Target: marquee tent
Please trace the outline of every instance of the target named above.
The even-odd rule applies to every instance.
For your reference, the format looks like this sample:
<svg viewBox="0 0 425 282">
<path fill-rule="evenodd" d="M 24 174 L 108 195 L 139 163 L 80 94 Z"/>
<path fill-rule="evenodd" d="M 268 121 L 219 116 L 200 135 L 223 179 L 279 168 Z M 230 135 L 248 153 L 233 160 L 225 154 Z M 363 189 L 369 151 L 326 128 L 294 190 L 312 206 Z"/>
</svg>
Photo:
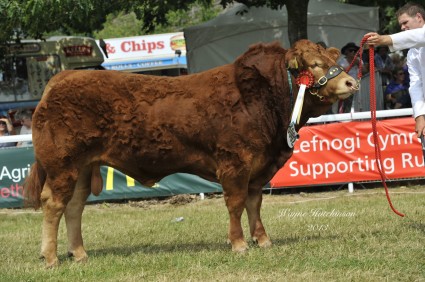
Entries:
<svg viewBox="0 0 425 282">
<path fill-rule="evenodd" d="M 267 8 L 248 8 L 241 4 L 236 4 L 225 10 L 217 17 L 200 25 L 189 27 L 184 29 L 187 50 L 188 72 L 194 73 L 232 62 L 252 44 L 259 42 L 270 42 L 278 39 L 284 47 L 289 47 L 286 6 L 279 10 L 274 10 Z M 379 20 L 378 7 L 365 7 L 340 3 L 335 0 L 310 0 L 308 8 L 308 39 L 314 42 L 323 41 L 329 46 L 340 48 L 349 42 L 355 42 L 358 46 L 365 33 L 379 30 Z M 246 10 L 243 14 L 237 13 Z"/>
</svg>

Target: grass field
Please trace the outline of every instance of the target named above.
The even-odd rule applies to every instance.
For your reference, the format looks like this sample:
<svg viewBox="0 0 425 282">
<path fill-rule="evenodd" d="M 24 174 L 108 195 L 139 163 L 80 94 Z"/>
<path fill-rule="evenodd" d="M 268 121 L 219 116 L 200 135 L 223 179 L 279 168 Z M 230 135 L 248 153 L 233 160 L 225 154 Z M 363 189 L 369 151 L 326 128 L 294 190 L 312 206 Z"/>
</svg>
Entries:
<svg viewBox="0 0 425 282">
<path fill-rule="evenodd" d="M 83 235 L 89 258 L 88 262 L 80 264 L 67 257 L 65 225 L 61 221 L 58 252 L 61 265 L 54 269 L 44 269 L 44 262 L 39 259 L 42 213 L 29 210 L 0 210 L 0 281 L 211 281 L 425 281 L 425 188 L 420 186 L 391 188 L 391 197 L 396 208 L 407 215 L 404 219 L 396 215 L 389 208 L 383 189 L 356 190 L 352 195 L 344 191 L 282 195 L 265 195 L 262 210 L 263 222 L 274 244 L 270 249 L 261 249 L 251 243 L 249 251 L 243 254 L 233 254 L 226 242 L 228 215 L 221 195 L 203 200 L 198 200 L 182 205 L 173 205 L 169 202 L 132 202 L 124 204 L 99 204 L 87 206 L 83 218 Z M 247 239 L 250 238 L 245 214 L 242 221 Z M 176 217 L 183 217 L 184 221 L 174 222 Z"/>
</svg>

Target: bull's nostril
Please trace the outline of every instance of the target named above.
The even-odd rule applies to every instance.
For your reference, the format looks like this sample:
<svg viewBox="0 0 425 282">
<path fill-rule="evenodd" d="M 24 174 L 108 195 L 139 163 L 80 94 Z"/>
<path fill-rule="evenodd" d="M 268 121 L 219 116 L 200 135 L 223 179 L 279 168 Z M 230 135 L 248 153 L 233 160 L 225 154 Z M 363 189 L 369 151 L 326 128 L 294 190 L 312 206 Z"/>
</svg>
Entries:
<svg viewBox="0 0 425 282">
<path fill-rule="evenodd" d="M 346 86 L 352 90 L 354 91 L 359 90 L 359 86 L 360 86 L 358 82 L 353 79 L 350 79 L 346 81 Z"/>
</svg>

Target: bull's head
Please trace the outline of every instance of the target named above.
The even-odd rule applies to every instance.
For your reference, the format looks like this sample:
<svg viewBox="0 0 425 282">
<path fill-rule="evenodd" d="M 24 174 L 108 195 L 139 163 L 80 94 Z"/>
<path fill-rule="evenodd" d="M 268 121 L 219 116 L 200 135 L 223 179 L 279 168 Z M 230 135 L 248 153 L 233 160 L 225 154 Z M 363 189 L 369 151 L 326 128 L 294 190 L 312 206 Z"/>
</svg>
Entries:
<svg viewBox="0 0 425 282">
<path fill-rule="evenodd" d="M 307 40 L 299 40 L 288 51 L 285 56 L 286 64 L 288 68 L 295 76 L 302 71 L 308 71 L 312 73 L 314 77 L 314 85 L 308 88 L 310 93 L 317 96 L 323 101 L 333 103 L 340 99 L 346 99 L 358 89 L 358 83 L 339 66 L 337 66 L 336 61 L 340 54 L 339 50 L 335 48 L 329 48 L 325 49 L 319 45 Z"/>
</svg>

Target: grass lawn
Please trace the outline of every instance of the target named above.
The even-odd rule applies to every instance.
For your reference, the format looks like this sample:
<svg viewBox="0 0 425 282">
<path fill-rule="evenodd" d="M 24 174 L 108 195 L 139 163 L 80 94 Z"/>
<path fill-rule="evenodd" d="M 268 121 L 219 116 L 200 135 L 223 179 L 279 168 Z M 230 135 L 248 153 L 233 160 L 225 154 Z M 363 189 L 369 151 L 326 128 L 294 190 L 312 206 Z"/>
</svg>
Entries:
<svg viewBox="0 0 425 282">
<path fill-rule="evenodd" d="M 61 265 L 54 269 L 44 269 L 44 262 L 38 259 L 40 248 L 42 214 L 28 209 L 0 210 L 0 281 L 217 281 L 425 281 L 425 186 L 390 188 L 391 198 L 395 207 L 407 216 L 402 218 L 393 213 L 388 206 L 383 189 L 356 190 L 352 195 L 344 191 L 282 195 L 265 195 L 262 210 L 263 222 L 274 244 L 271 248 L 262 249 L 251 243 L 249 251 L 243 254 L 234 254 L 226 243 L 228 216 L 224 201 L 220 195 L 203 200 L 196 200 L 183 205 L 174 205 L 167 201 L 153 203 L 144 201 L 121 204 L 95 204 L 87 206 L 83 216 L 83 236 L 89 259 L 86 263 L 76 263 L 66 256 L 66 234 L 64 220 L 60 224 L 58 253 Z M 243 224 L 246 238 L 250 240 L 246 216 L 243 215 Z M 183 217 L 184 221 L 174 222 L 177 217 Z"/>
</svg>

